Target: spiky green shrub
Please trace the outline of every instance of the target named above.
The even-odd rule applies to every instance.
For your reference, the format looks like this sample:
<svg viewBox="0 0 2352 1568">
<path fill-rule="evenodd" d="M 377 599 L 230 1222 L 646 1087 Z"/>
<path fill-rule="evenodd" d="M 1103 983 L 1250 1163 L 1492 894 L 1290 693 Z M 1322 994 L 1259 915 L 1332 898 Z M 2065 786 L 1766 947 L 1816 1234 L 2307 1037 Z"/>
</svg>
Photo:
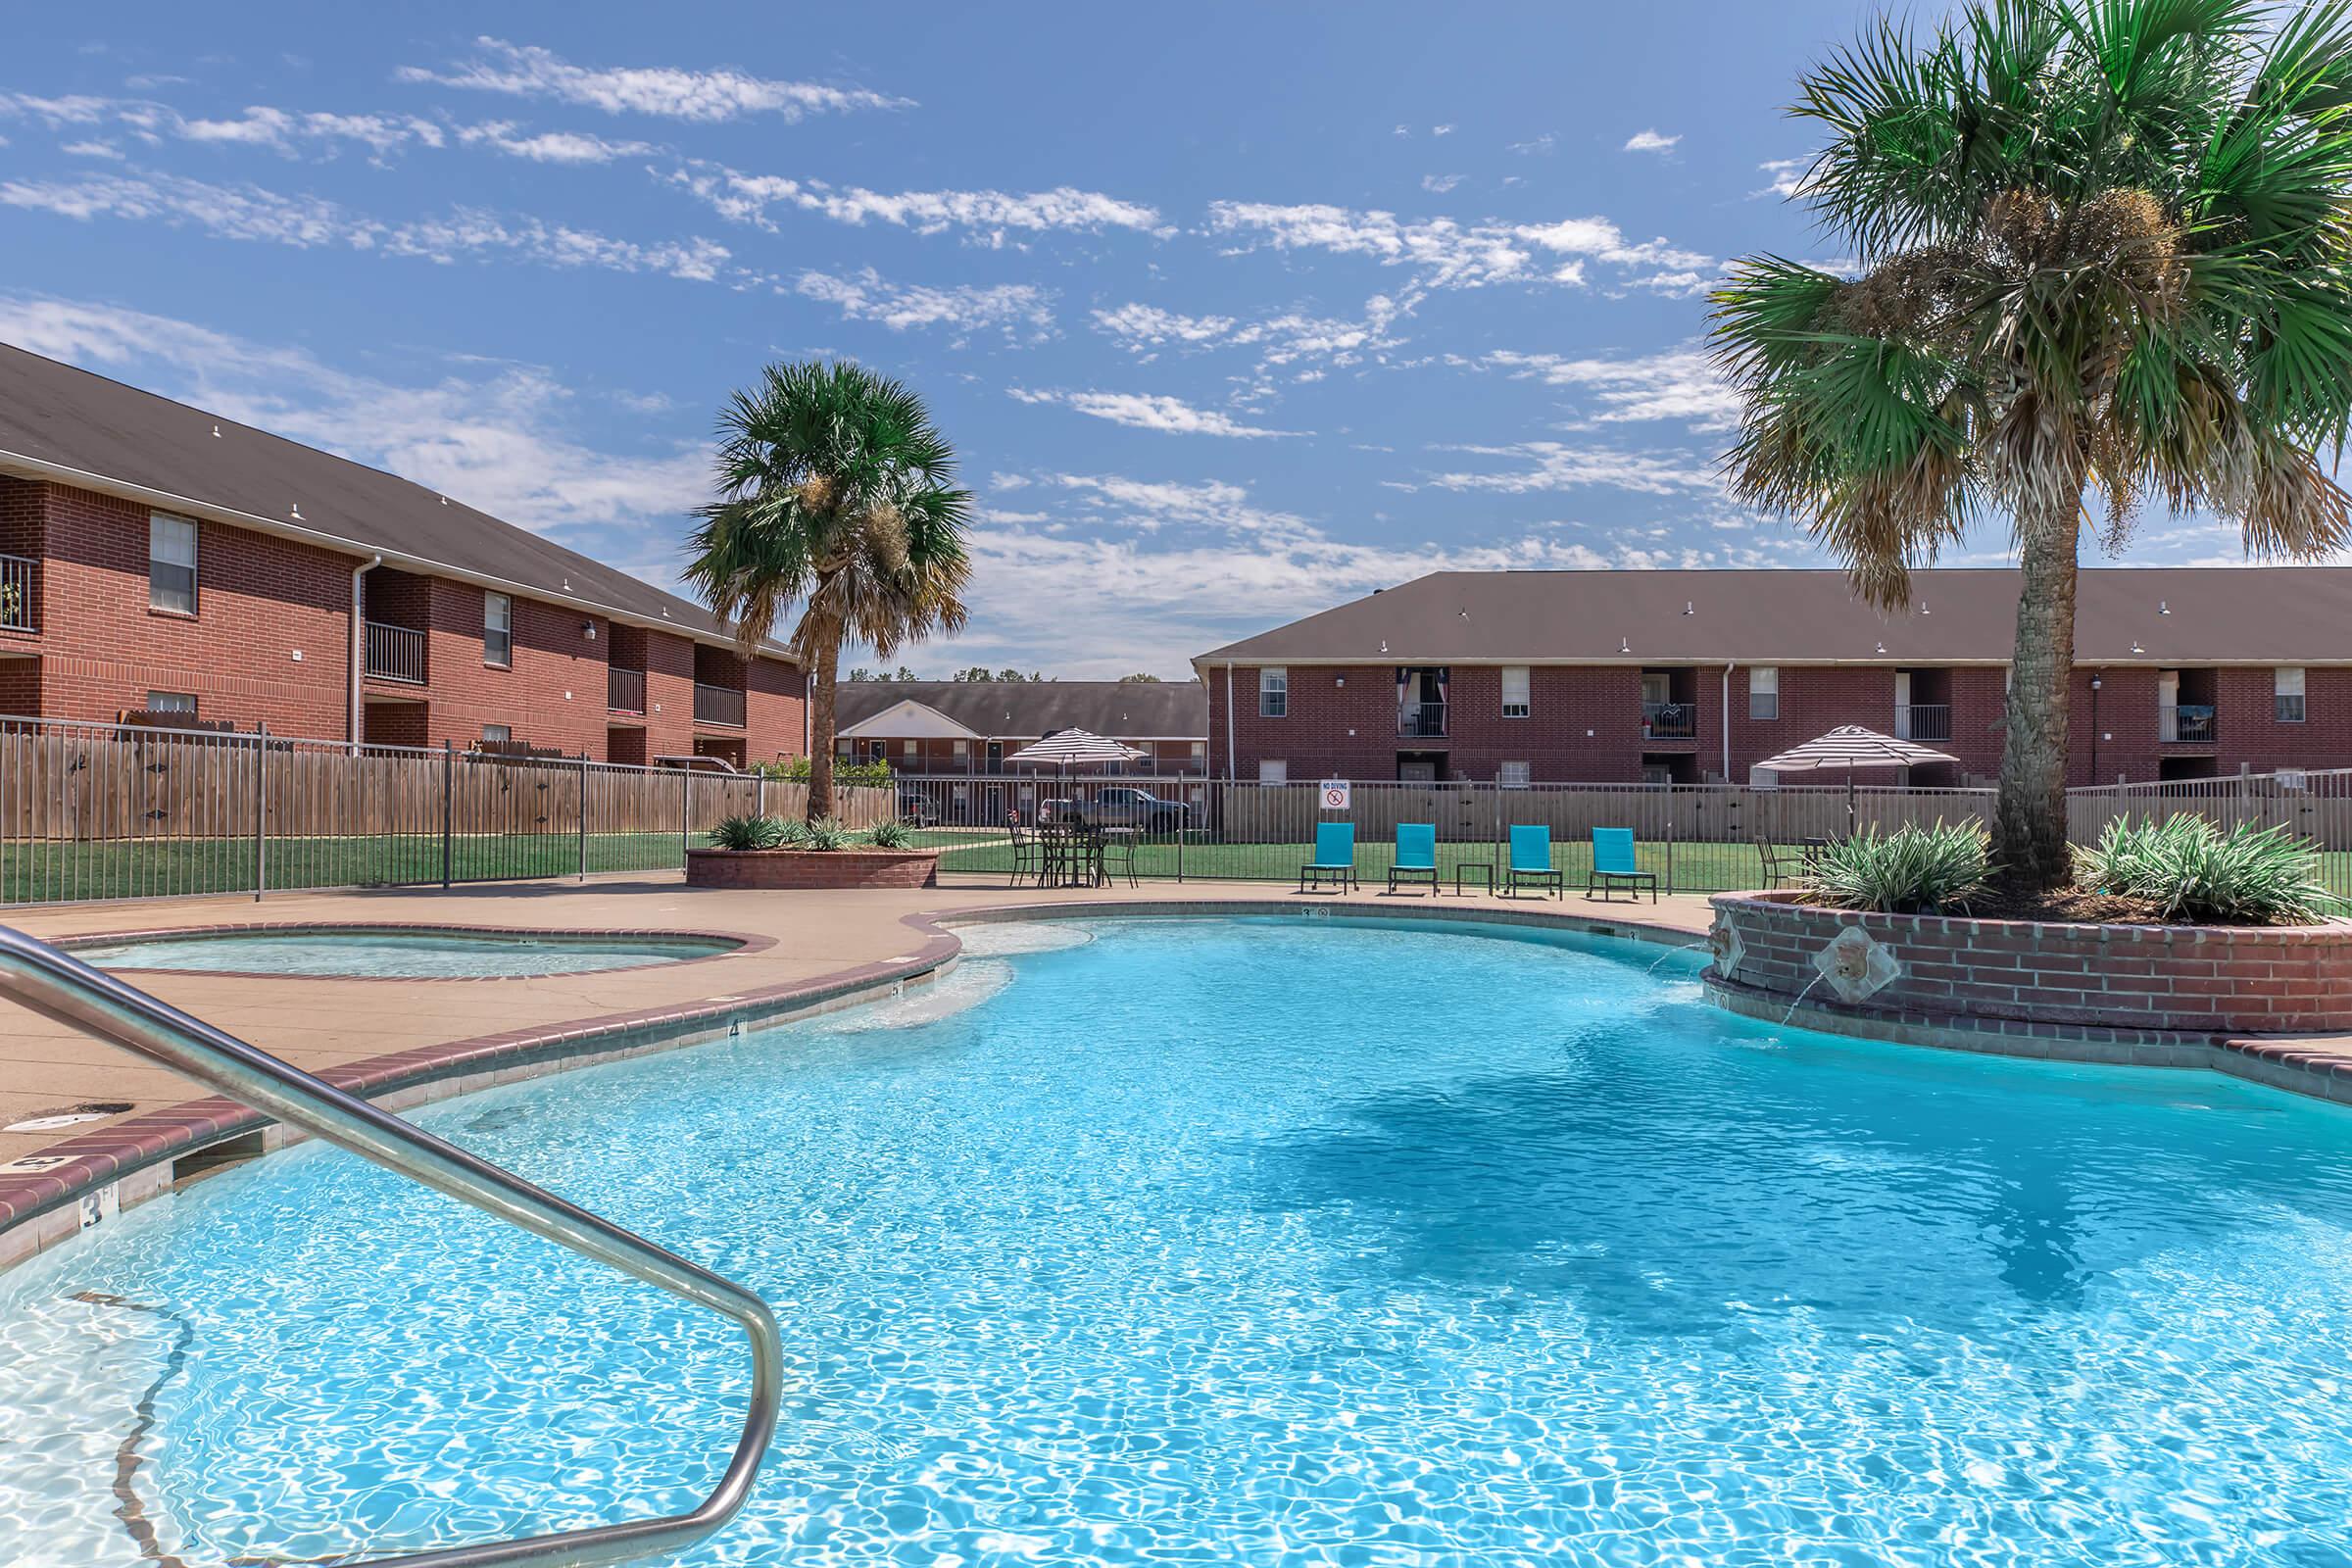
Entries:
<svg viewBox="0 0 2352 1568">
<path fill-rule="evenodd" d="M 801 848 L 807 845 L 808 831 L 807 823 L 797 816 L 780 819 L 780 848 Z"/>
<path fill-rule="evenodd" d="M 785 828 L 782 821 L 772 816 L 745 814 L 725 817 L 712 828 L 710 836 L 717 848 L 732 851 L 749 851 L 774 849 L 785 844 Z"/>
<path fill-rule="evenodd" d="M 806 849 L 818 852 L 837 852 L 851 847 L 856 836 L 836 818 L 827 816 L 814 819 L 806 824 L 803 844 Z"/>
<path fill-rule="evenodd" d="M 1982 893 L 1992 870 L 1986 834 L 1976 821 L 1947 824 L 1939 820 L 1932 827 L 1906 825 L 1884 835 L 1875 826 L 1825 849 L 1803 879 L 1814 901 L 1830 906 L 1894 913 L 1922 913 L 1965 908 L 1971 899 Z"/>
<path fill-rule="evenodd" d="M 2316 878 L 2318 863 L 2309 844 L 2284 827 L 2240 823 L 2226 831 L 2201 815 L 2181 813 L 2163 820 L 2119 818 L 2108 824 L 2095 847 L 2078 850 L 2078 877 L 2088 890 L 2145 902 L 2164 919 L 2204 924 L 2287 924 L 2320 921 L 2335 902 Z"/>
<path fill-rule="evenodd" d="M 905 850 L 914 848 L 915 840 L 913 830 L 905 823 L 893 820 L 878 824 L 867 835 L 869 843 L 876 848 L 891 850 Z"/>
</svg>

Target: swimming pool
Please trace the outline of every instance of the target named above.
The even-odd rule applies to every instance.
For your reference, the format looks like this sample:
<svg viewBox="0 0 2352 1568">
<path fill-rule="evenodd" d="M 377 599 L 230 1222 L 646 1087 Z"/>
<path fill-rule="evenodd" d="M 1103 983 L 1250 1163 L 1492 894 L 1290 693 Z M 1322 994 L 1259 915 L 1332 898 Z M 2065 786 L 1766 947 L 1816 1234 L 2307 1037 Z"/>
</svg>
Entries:
<svg viewBox="0 0 2352 1568">
<path fill-rule="evenodd" d="M 410 978 L 487 978 L 596 972 L 710 956 L 740 945 L 724 939 L 660 935 L 579 936 L 562 933 L 480 931 L 413 931 L 349 928 L 345 929 L 232 931 L 162 936 L 73 948 L 74 956 L 100 968 L 197 971 L 326 977 Z"/>
<path fill-rule="evenodd" d="M 2352 1290 L 2352 1119 L 2332 1107 L 2200 1073 L 2051 1066 L 1861 1044 L 1739 1020 L 1698 1000 L 1695 957 L 1629 944 L 1295 919 L 1101 923 L 1084 945 L 1022 953 L 1052 932 L 984 932 L 947 988 L 711 1046 L 504 1088 L 419 1112 L 432 1127 L 760 1291 L 779 1310 L 790 1370 L 779 1437 L 751 1508 L 691 1563 L 865 1563 L 1970 1564 L 2340 1564 L 2352 1550 L 2352 1414 L 2342 1344 Z M 139 1562 L 112 1488 L 127 1446 L 137 1527 L 194 1562 L 408 1549 L 690 1505 L 711 1482 L 740 1421 L 744 1361 L 732 1329 L 326 1150 L 308 1147 L 203 1182 L 0 1278 L 0 1561 Z"/>
</svg>

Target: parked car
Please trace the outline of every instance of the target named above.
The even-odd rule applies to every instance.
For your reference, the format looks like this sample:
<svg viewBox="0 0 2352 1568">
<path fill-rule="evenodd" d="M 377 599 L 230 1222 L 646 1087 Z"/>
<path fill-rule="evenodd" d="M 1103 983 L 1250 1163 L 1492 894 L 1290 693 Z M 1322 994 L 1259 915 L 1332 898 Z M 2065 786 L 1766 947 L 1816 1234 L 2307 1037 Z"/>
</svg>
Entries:
<svg viewBox="0 0 2352 1568">
<path fill-rule="evenodd" d="M 1114 786 L 1098 789 L 1092 799 L 1079 803 L 1068 799 L 1046 800 L 1044 821 L 1083 820 L 1097 826 L 1131 827 L 1150 833 L 1177 833 L 1188 825 L 1189 807 L 1183 802 L 1157 797 L 1141 788 Z"/>
<path fill-rule="evenodd" d="M 935 804 L 924 790 L 904 788 L 899 792 L 898 805 L 900 819 L 906 826 L 918 828 L 939 826 L 940 817 Z"/>
</svg>

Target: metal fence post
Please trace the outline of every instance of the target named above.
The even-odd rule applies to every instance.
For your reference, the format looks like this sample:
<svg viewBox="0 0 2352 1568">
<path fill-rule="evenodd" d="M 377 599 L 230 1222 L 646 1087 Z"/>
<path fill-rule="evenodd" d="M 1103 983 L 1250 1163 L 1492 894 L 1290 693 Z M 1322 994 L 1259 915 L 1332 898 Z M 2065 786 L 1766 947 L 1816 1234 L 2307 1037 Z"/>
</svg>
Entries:
<svg viewBox="0 0 2352 1568">
<path fill-rule="evenodd" d="M 584 883 L 588 870 L 588 755 L 584 752 L 580 760 L 578 779 L 578 819 L 577 823 L 579 879 Z"/>
<path fill-rule="evenodd" d="M 755 772 L 755 814 L 761 817 L 766 817 L 764 798 L 767 779 L 764 771 Z"/>
<path fill-rule="evenodd" d="M 267 887 L 267 846 L 266 836 L 268 802 L 267 787 L 269 733 L 266 722 L 257 725 L 256 744 L 256 786 L 255 795 L 256 814 L 254 847 L 255 855 L 255 902 L 261 902 Z"/>
<path fill-rule="evenodd" d="M 685 857 L 691 847 L 691 793 L 693 770 L 691 766 L 680 769 L 681 785 L 681 867 L 685 864 Z"/>
<path fill-rule="evenodd" d="M 451 738 L 444 736 L 444 789 L 442 885 L 445 890 L 451 887 L 453 880 L 454 858 L 454 746 Z"/>
</svg>

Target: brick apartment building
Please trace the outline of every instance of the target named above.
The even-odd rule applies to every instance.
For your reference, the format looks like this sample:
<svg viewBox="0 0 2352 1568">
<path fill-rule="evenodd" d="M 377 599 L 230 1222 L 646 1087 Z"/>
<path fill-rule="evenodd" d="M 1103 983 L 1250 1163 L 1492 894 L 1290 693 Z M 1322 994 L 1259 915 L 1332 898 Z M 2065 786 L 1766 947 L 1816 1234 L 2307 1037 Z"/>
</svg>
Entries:
<svg viewBox="0 0 2352 1568">
<path fill-rule="evenodd" d="M 1235 780 L 1475 780 L 1506 783 L 1749 780 L 1755 762 L 1845 723 L 1918 740 L 1958 758 L 1957 765 L 1915 770 L 1915 783 L 1985 781 L 1997 774 L 2019 580 L 2011 569 L 1941 569 L 1916 573 L 1913 604 L 1886 615 L 1858 603 L 1838 571 L 1729 570 L 1438 572 L 1202 655 L 1194 663 L 1206 685 L 1211 774 Z M 2161 780 L 2284 767 L 2352 767 L 2352 567 L 2091 568 L 2081 574 L 2070 762 L 2074 783 Z"/>
<path fill-rule="evenodd" d="M 1200 682 L 976 681 L 972 682 L 853 682 L 837 687 L 836 725 L 838 756 L 858 760 L 883 759 L 904 774 L 992 775 L 1032 771 L 1007 760 L 1037 739 L 1073 728 L 1120 741 L 1145 755 L 1125 770 L 1137 774 L 1205 776 L 1207 763 L 1205 692 Z"/>
<path fill-rule="evenodd" d="M 723 626 L 700 607 L 419 485 L 9 346 L 0 345 L 0 714 L 111 722 L 128 713 L 167 712 L 298 736 L 415 746 L 520 744 L 627 764 L 721 758 L 735 766 L 806 751 L 806 679 L 784 657 L 742 658 Z"/>
</svg>

